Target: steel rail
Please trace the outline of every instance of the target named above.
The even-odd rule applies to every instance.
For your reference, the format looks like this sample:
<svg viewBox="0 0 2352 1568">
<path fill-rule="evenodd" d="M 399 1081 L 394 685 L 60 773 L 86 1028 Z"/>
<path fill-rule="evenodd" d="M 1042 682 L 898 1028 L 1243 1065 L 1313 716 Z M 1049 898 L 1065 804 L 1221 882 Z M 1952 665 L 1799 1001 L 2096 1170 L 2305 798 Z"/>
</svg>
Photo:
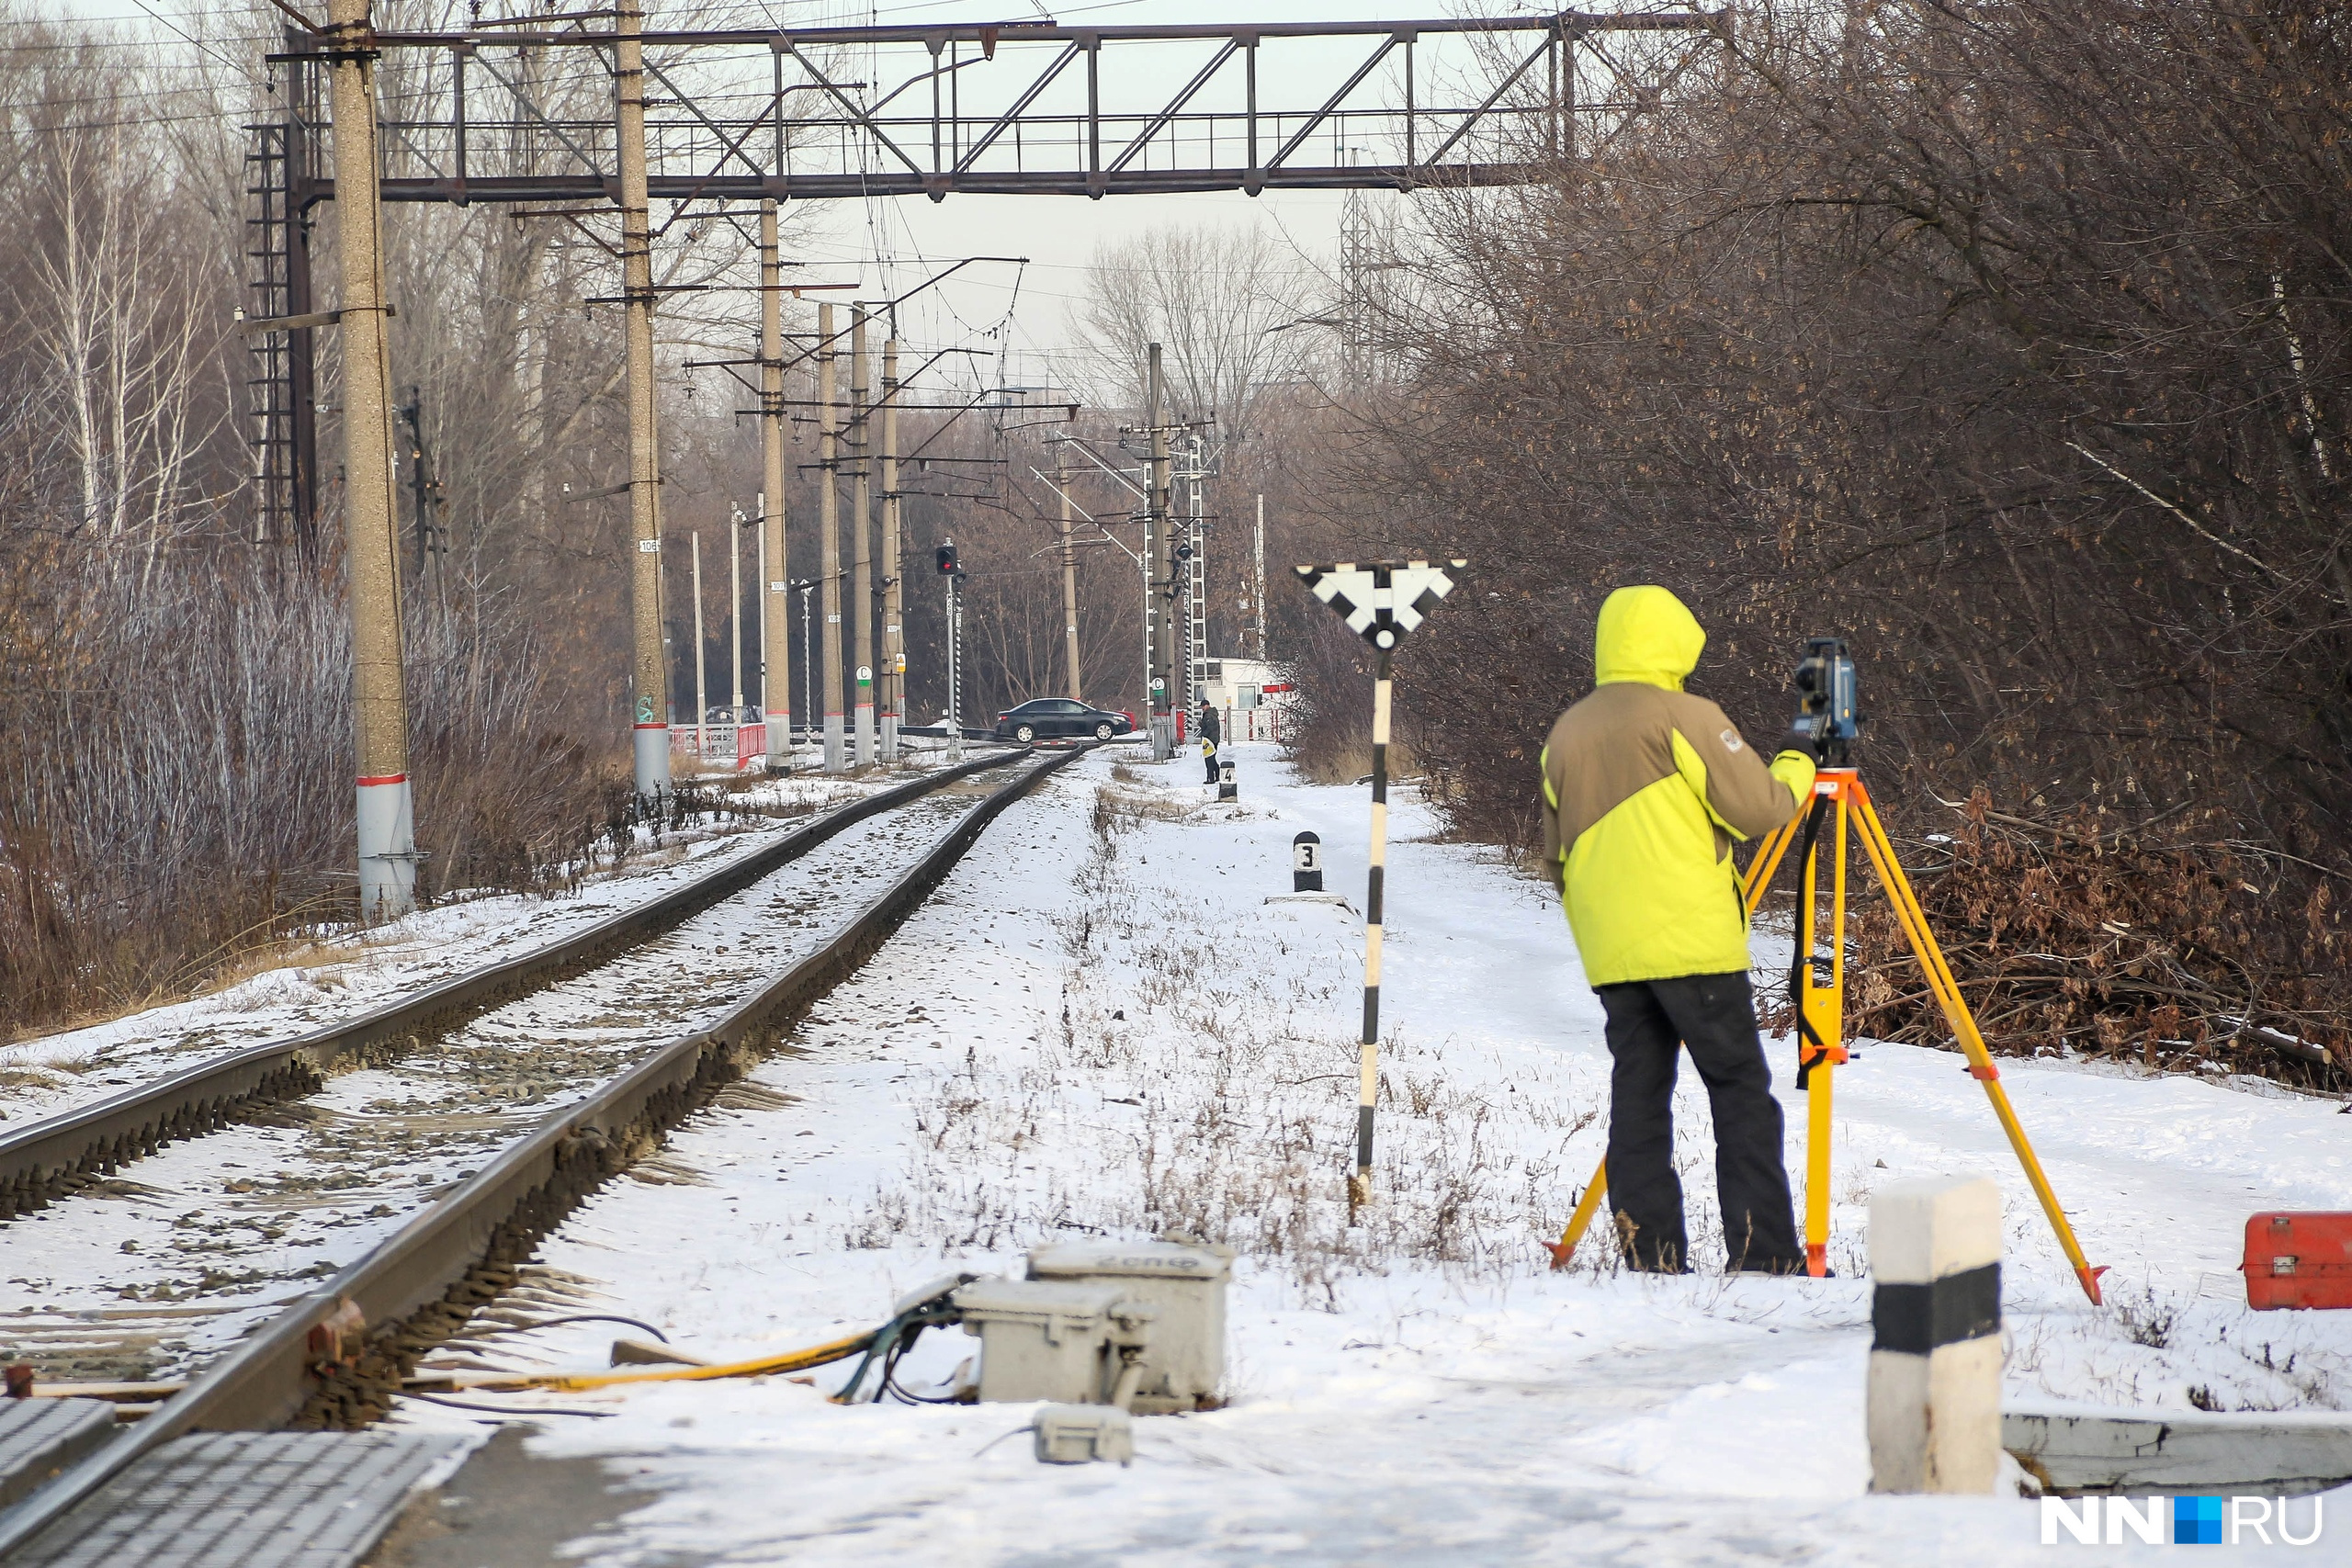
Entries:
<svg viewBox="0 0 2352 1568">
<path fill-rule="evenodd" d="M 595 965 L 733 896 L 857 823 L 1023 753 L 1011 750 L 926 774 L 824 814 L 769 845 L 560 941 L 470 972 L 350 1020 L 295 1037 L 239 1049 L 209 1063 L 159 1078 L 101 1100 L 0 1134 L 0 1222 L 13 1219 L 167 1144 L 212 1131 L 235 1121 L 243 1108 L 304 1096 L 340 1066 L 413 1046 L 511 999 Z"/>
<path fill-rule="evenodd" d="M 0 1518 L 0 1560 L 25 1544 L 139 1461 L 190 1430 L 272 1430 L 316 1408 L 370 1356 L 403 1370 L 417 1348 L 408 1332 L 413 1319 L 462 1321 L 477 1300 L 494 1292 L 469 1278 L 501 1251 L 526 1250 L 582 1199 L 740 1072 L 757 1048 L 857 968 L 947 875 L 993 819 L 1042 780 L 1091 749 L 1081 746 L 1037 763 L 996 790 L 822 946 L 761 987 L 708 1028 L 677 1038 L 584 1099 L 554 1111 L 477 1173 L 332 1279 L 284 1309 L 139 1423 L 124 1428 Z"/>
</svg>

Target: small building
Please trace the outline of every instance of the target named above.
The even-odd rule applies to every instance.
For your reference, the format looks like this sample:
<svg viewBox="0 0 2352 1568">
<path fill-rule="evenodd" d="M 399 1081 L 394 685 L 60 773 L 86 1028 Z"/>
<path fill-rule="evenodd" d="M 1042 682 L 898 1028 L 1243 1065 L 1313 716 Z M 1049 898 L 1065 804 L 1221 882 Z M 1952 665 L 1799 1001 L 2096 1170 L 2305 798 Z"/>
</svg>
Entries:
<svg viewBox="0 0 2352 1568">
<path fill-rule="evenodd" d="M 1280 739 L 1282 723 L 1294 689 L 1287 667 L 1262 660 L 1230 657 L 1206 660 L 1202 697 L 1221 713 L 1227 737 L 1235 739 Z"/>
</svg>

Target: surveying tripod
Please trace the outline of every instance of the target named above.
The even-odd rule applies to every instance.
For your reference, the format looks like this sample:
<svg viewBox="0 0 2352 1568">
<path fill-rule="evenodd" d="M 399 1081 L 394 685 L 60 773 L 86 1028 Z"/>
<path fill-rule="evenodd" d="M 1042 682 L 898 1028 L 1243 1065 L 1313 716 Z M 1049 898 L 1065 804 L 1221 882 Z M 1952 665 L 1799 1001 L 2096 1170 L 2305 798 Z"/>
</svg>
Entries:
<svg viewBox="0 0 2352 1568">
<path fill-rule="evenodd" d="M 1743 880 L 1743 900 L 1751 918 L 1792 844 L 1803 840 L 1801 880 L 1802 931 L 1792 978 L 1799 1039 L 1798 1083 L 1807 1095 L 1805 1251 L 1808 1275 L 1824 1277 L 1829 1225 L 1831 1116 L 1834 1073 L 1849 1058 L 1842 1035 L 1849 835 L 1855 829 L 1968 1065 L 1968 1074 L 1978 1080 L 2087 1299 L 2101 1303 L 2100 1269 L 2089 1265 L 2000 1081 L 1998 1072 L 1855 767 L 1821 767 L 1816 775 L 1811 806 L 1762 840 Z M 1555 1269 L 1566 1268 L 1599 1207 L 1606 1184 L 1605 1158 L 1584 1190 L 1559 1243 L 1547 1245 Z M 1828 892 L 1827 956 L 1815 955 L 1820 896 L 1818 840 L 1825 818 L 1834 819 Z"/>
</svg>

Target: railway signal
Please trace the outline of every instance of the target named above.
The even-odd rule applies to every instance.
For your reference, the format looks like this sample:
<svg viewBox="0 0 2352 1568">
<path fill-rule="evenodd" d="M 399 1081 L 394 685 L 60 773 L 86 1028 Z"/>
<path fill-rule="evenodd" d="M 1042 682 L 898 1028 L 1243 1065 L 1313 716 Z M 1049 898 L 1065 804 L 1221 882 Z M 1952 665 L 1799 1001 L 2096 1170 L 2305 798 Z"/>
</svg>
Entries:
<svg viewBox="0 0 2352 1568">
<path fill-rule="evenodd" d="M 1351 1214 L 1372 1199 L 1371 1169 L 1377 1084 L 1377 1039 L 1384 902 L 1388 742 L 1390 737 L 1393 652 L 1404 637 L 1416 629 L 1452 590 L 1466 561 L 1455 559 L 1435 564 L 1422 560 L 1351 563 L 1295 569 L 1304 585 L 1375 649 L 1371 823 L 1366 909 L 1365 985 L 1361 1044 L 1356 1170 L 1348 1189 Z"/>
<path fill-rule="evenodd" d="M 943 576 L 952 577 L 961 574 L 956 547 L 951 543 L 943 543 L 935 549 L 935 564 L 937 572 Z"/>
</svg>

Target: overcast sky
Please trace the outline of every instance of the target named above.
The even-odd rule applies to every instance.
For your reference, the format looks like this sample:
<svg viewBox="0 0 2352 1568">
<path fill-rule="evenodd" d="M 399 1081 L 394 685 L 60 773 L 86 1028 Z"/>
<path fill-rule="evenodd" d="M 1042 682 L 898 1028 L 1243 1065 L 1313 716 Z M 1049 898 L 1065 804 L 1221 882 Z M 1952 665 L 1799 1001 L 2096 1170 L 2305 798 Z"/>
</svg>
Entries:
<svg viewBox="0 0 2352 1568">
<path fill-rule="evenodd" d="M 1298 259 L 1300 292 L 1310 296 L 1333 262 L 1344 197 L 1337 192 L 1274 192 L 1252 198 L 1237 192 L 1187 196 L 1119 196 L 1098 201 L 1056 197 L 955 196 L 936 204 L 918 197 L 828 203 L 802 258 L 815 274 L 857 283 L 865 298 L 901 291 L 946 262 L 970 254 L 1025 255 L 1027 267 L 972 266 L 901 317 L 909 344 L 933 348 L 958 344 L 1009 353 L 1002 373 L 1016 385 L 1061 380 L 1052 364 L 1072 343 L 1069 310 L 1082 291 L 1087 264 L 1100 244 L 1160 224 L 1261 226 Z M 1387 20 L 1461 15 L 1524 14 L 1535 8 L 1506 0 L 1466 5 L 1461 0 L 1080 0 L 1053 11 L 1056 20 L 1123 25 L 1238 21 Z M 907 0 L 871 6 L 769 4 L 763 0 L 649 0 L 649 19 L 656 27 L 769 16 L 797 26 L 1036 20 L 1052 0 Z M 217 35 L 220 24 L 193 20 L 185 0 L 50 0 L 59 8 L 122 24 L 185 47 L 175 32 Z M 1148 104 L 1118 103 L 1106 73 L 1105 112 L 1156 107 L 1172 88 L 1159 83 L 1138 85 L 1157 96 Z M 514 0 L 485 0 L 484 16 L 513 15 L 525 7 Z M 300 9 L 322 14 L 324 0 L 298 0 Z"/>
</svg>

